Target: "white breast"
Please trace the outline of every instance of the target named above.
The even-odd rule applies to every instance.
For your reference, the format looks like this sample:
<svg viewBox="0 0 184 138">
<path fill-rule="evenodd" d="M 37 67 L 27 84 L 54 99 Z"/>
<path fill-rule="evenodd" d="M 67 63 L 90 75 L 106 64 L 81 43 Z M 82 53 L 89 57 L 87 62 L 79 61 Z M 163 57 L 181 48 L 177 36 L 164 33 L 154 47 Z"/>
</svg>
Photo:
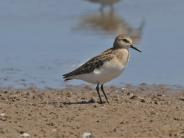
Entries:
<svg viewBox="0 0 184 138">
<path fill-rule="evenodd" d="M 124 65 L 116 62 L 110 61 L 106 62 L 105 62 L 102 67 L 99 68 L 94 70 L 93 72 L 87 74 L 83 74 L 76 76 L 78 80 L 79 79 L 92 83 L 96 83 L 94 84 L 98 83 L 102 84 L 111 80 L 119 76 L 124 69 L 125 67 Z"/>
</svg>

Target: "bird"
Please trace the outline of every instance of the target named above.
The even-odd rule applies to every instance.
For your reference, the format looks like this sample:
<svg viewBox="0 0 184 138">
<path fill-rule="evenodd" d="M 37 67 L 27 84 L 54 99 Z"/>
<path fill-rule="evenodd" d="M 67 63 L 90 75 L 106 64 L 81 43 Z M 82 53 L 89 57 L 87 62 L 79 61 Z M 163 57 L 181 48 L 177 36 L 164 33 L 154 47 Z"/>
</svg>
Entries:
<svg viewBox="0 0 184 138">
<path fill-rule="evenodd" d="M 105 98 L 107 103 L 109 103 L 109 101 L 106 94 L 104 90 L 104 84 L 114 79 L 119 76 L 124 70 L 126 68 L 129 61 L 130 55 L 129 49 L 131 48 L 139 52 L 143 52 L 136 47 L 135 47 L 132 40 L 129 36 L 125 36 L 124 34 L 119 34 L 115 39 L 112 47 L 106 50 L 100 54 L 90 59 L 85 63 L 80 66 L 76 69 L 70 72 L 63 75 L 64 80 L 66 81 L 76 79 L 85 81 L 89 83 L 96 84 L 96 89 L 99 99 L 99 103 L 102 104 L 102 99 L 100 93 L 100 88 Z"/>
</svg>

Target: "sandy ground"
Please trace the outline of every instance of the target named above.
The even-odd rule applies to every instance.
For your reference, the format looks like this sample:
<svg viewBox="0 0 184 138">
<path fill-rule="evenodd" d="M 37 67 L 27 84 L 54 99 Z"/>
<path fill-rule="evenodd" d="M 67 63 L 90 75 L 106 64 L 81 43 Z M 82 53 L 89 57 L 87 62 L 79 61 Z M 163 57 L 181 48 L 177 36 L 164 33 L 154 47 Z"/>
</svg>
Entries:
<svg viewBox="0 0 184 138">
<path fill-rule="evenodd" d="M 89 132 L 96 138 L 150 138 L 177 137 L 184 138 L 184 90 L 177 90 L 160 85 L 154 86 L 148 86 L 142 83 L 142 85 L 135 87 L 128 85 L 124 88 L 106 87 L 107 94 L 109 98 L 110 104 L 105 103 L 103 104 L 97 104 L 98 98 L 95 90 L 87 86 L 75 87 L 69 87 L 61 90 L 49 89 L 43 90 L 32 88 L 20 90 L 10 89 L 0 89 L 0 138 L 19 138 L 23 137 L 40 138 L 80 138 L 85 132 Z"/>
</svg>

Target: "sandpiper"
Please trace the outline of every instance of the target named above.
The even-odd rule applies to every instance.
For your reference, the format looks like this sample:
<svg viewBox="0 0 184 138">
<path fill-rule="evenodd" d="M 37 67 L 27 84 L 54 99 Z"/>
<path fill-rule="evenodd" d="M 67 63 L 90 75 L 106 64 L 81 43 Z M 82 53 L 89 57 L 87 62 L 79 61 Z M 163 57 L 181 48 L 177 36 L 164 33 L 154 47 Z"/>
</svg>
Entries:
<svg viewBox="0 0 184 138">
<path fill-rule="evenodd" d="M 101 97 L 99 89 L 100 86 L 102 92 L 105 97 L 107 103 L 109 103 L 109 102 L 103 87 L 104 83 L 108 82 L 117 77 L 120 75 L 127 65 L 130 57 L 129 48 L 134 48 L 132 49 L 139 51 L 137 52 L 141 52 L 138 48 L 134 47 L 131 38 L 122 34 L 119 34 L 115 39 L 113 45 L 113 47 L 106 50 L 99 55 L 96 55 L 98 56 L 92 58 L 82 65 L 76 69 L 70 72 L 63 75 L 63 77 L 65 81 L 69 80 L 76 79 L 82 80 L 90 83 L 97 84 L 96 89 L 97 93 L 99 97 L 99 103 L 103 103 Z"/>
</svg>

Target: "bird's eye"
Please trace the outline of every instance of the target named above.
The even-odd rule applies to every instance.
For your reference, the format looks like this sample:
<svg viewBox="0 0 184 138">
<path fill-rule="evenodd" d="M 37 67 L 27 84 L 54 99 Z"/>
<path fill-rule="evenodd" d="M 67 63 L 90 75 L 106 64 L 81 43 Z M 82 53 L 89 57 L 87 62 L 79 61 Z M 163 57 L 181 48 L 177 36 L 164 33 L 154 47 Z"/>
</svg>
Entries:
<svg viewBox="0 0 184 138">
<path fill-rule="evenodd" d="M 124 42 L 129 43 L 131 43 L 126 39 L 122 39 Z"/>
</svg>

